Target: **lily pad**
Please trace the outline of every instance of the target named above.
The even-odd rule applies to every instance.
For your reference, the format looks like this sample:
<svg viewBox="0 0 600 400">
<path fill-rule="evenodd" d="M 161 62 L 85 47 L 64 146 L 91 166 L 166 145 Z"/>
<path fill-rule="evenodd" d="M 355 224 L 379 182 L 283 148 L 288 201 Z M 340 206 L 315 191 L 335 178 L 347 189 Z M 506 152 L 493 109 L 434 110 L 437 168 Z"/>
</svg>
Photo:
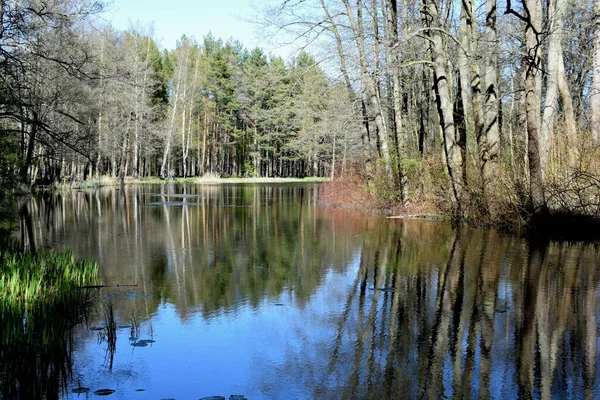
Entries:
<svg viewBox="0 0 600 400">
<path fill-rule="evenodd" d="M 278 306 L 285 306 L 285 304 L 281 303 L 276 303 L 273 305 Z"/>
<path fill-rule="evenodd" d="M 138 392 L 142 392 L 146 390 L 144 389 L 136 389 L 135 391 Z"/>
<path fill-rule="evenodd" d="M 127 296 L 126 299 L 136 299 L 139 297 L 135 295 L 129 295 L 131 296 Z"/>
<path fill-rule="evenodd" d="M 100 331 L 105 329 L 105 327 L 101 326 L 96 326 L 98 327 L 94 327 L 90 328 L 90 330 L 95 331 Z"/>
<path fill-rule="evenodd" d="M 81 394 L 87 393 L 91 390 L 89 389 L 91 388 L 79 387 L 72 390 L 72 393 Z"/>
<path fill-rule="evenodd" d="M 225 397 L 221 396 L 210 396 L 208 397 L 204 397 L 198 400 L 225 400 Z"/>
<path fill-rule="evenodd" d="M 94 394 L 101 396 L 107 396 L 115 392 L 115 390 L 109 389 L 99 389 L 94 392 Z"/>
<path fill-rule="evenodd" d="M 229 400 L 249 400 L 243 395 L 230 395 Z"/>
<path fill-rule="evenodd" d="M 131 328 L 131 325 L 121 325 L 117 327 L 120 329 L 124 329 Z"/>
<path fill-rule="evenodd" d="M 148 344 L 155 343 L 155 340 L 147 339 L 141 339 L 143 340 L 138 340 L 137 343 L 144 343 Z"/>
<path fill-rule="evenodd" d="M 148 343 L 140 341 L 133 343 L 132 346 L 137 347 L 147 347 L 148 345 Z"/>
</svg>

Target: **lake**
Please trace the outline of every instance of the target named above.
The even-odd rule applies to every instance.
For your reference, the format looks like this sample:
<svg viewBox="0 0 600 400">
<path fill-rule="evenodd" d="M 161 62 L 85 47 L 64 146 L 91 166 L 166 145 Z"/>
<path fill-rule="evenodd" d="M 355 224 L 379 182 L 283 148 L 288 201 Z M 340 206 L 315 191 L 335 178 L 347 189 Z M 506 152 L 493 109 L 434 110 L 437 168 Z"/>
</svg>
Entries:
<svg viewBox="0 0 600 400">
<path fill-rule="evenodd" d="M 86 289 L 92 298 L 88 310 L 69 332 L 67 365 L 56 379 L 67 377 L 63 398 L 78 398 L 74 388 L 112 389 L 111 399 L 196 399 L 209 396 L 244 395 L 247 399 L 366 398 L 600 398 L 598 333 L 599 255 L 596 245 L 573 243 L 536 243 L 491 230 L 453 229 L 448 223 L 390 219 L 319 207 L 317 184 L 229 185 L 200 185 L 170 183 L 47 194 L 21 201 L 20 239 L 25 249 L 72 249 L 77 257 L 98 261 L 103 288 Z M 107 340 L 107 324 L 116 326 L 116 340 Z"/>
</svg>

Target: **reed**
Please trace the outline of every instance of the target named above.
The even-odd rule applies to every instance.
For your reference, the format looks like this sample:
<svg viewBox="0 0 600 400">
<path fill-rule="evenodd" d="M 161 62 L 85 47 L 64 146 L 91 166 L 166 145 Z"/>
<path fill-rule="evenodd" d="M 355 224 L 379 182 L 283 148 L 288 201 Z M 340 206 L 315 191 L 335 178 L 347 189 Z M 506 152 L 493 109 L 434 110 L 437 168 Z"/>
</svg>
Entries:
<svg viewBox="0 0 600 400">
<path fill-rule="evenodd" d="M 76 261 L 71 251 L 67 251 L 60 253 L 43 251 L 33 254 L 22 254 L 8 250 L 2 250 L 0 254 L 0 304 L 24 307 L 30 307 L 35 303 L 53 303 L 59 299 L 72 296 L 75 289 L 80 286 L 97 284 L 98 268 L 96 263 L 88 261 Z"/>
<path fill-rule="evenodd" d="M 99 333 L 100 338 L 100 342 L 106 341 L 107 345 L 105 357 L 105 361 L 109 368 L 109 371 L 112 371 L 114 357 L 116 350 L 116 343 L 117 339 L 116 328 L 116 322 L 112 302 L 107 301 L 103 303 L 103 311 L 105 322 L 106 328 L 103 333 Z"/>
<path fill-rule="evenodd" d="M 68 380 L 72 374 L 72 327 L 81 321 L 89 304 L 90 295 L 88 290 L 76 290 L 80 286 L 91 285 L 97 282 L 98 268 L 95 263 L 75 260 L 71 252 L 57 253 L 45 251 L 33 254 L 25 254 L 10 250 L 0 250 L 0 398 L 58 398 L 66 389 Z"/>
</svg>

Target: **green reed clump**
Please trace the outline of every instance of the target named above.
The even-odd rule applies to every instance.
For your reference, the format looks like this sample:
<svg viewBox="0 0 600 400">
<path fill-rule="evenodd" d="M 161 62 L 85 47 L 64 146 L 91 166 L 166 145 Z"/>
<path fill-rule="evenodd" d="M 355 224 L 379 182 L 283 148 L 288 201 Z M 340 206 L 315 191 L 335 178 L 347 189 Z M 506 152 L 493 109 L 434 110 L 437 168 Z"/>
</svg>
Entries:
<svg viewBox="0 0 600 400">
<path fill-rule="evenodd" d="M 98 267 L 96 263 L 88 261 L 76 261 L 71 251 L 67 251 L 60 253 L 43 251 L 33 254 L 23 254 L 3 249 L 0 253 L 0 303 L 30 307 L 34 303 L 51 303 L 63 297 L 70 297 L 76 287 L 96 284 L 98 275 Z"/>
<path fill-rule="evenodd" d="M 78 290 L 76 287 L 94 285 L 98 279 L 98 268 L 95 263 L 87 261 L 76 261 L 71 251 L 60 253 L 43 251 L 33 254 L 20 253 L 12 250 L 0 250 L 0 398 L 58 398 L 67 388 L 68 379 L 72 376 L 72 328 L 84 319 L 91 295 L 88 290 Z"/>
</svg>

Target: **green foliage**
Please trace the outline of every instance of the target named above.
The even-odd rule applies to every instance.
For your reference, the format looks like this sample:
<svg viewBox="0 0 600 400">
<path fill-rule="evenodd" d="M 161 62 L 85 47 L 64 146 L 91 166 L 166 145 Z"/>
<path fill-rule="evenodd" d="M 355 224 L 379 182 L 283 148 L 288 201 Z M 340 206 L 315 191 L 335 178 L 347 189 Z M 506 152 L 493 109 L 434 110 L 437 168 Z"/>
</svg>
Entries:
<svg viewBox="0 0 600 400">
<path fill-rule="evenodd" d="M 246 177 L 254 177 L 256 176 L 256 172 L 253 165 L 252 164 L 251 160 L 245 160 L 243 166 L 243 176 Z"/>
<path fill-rule="evenodd" d="M 165 49 L 161 55 L 156 45 L 152 40 L 151 50 L 151 54 L 153 73 L 153 93 L 151 99 L 153 105 L 164 105 L 168 104 L 169 96 L 169 92 L 168 83 L 172 76 L 173 72 L 173 66 L 168 53 Z"/>
</svg>

